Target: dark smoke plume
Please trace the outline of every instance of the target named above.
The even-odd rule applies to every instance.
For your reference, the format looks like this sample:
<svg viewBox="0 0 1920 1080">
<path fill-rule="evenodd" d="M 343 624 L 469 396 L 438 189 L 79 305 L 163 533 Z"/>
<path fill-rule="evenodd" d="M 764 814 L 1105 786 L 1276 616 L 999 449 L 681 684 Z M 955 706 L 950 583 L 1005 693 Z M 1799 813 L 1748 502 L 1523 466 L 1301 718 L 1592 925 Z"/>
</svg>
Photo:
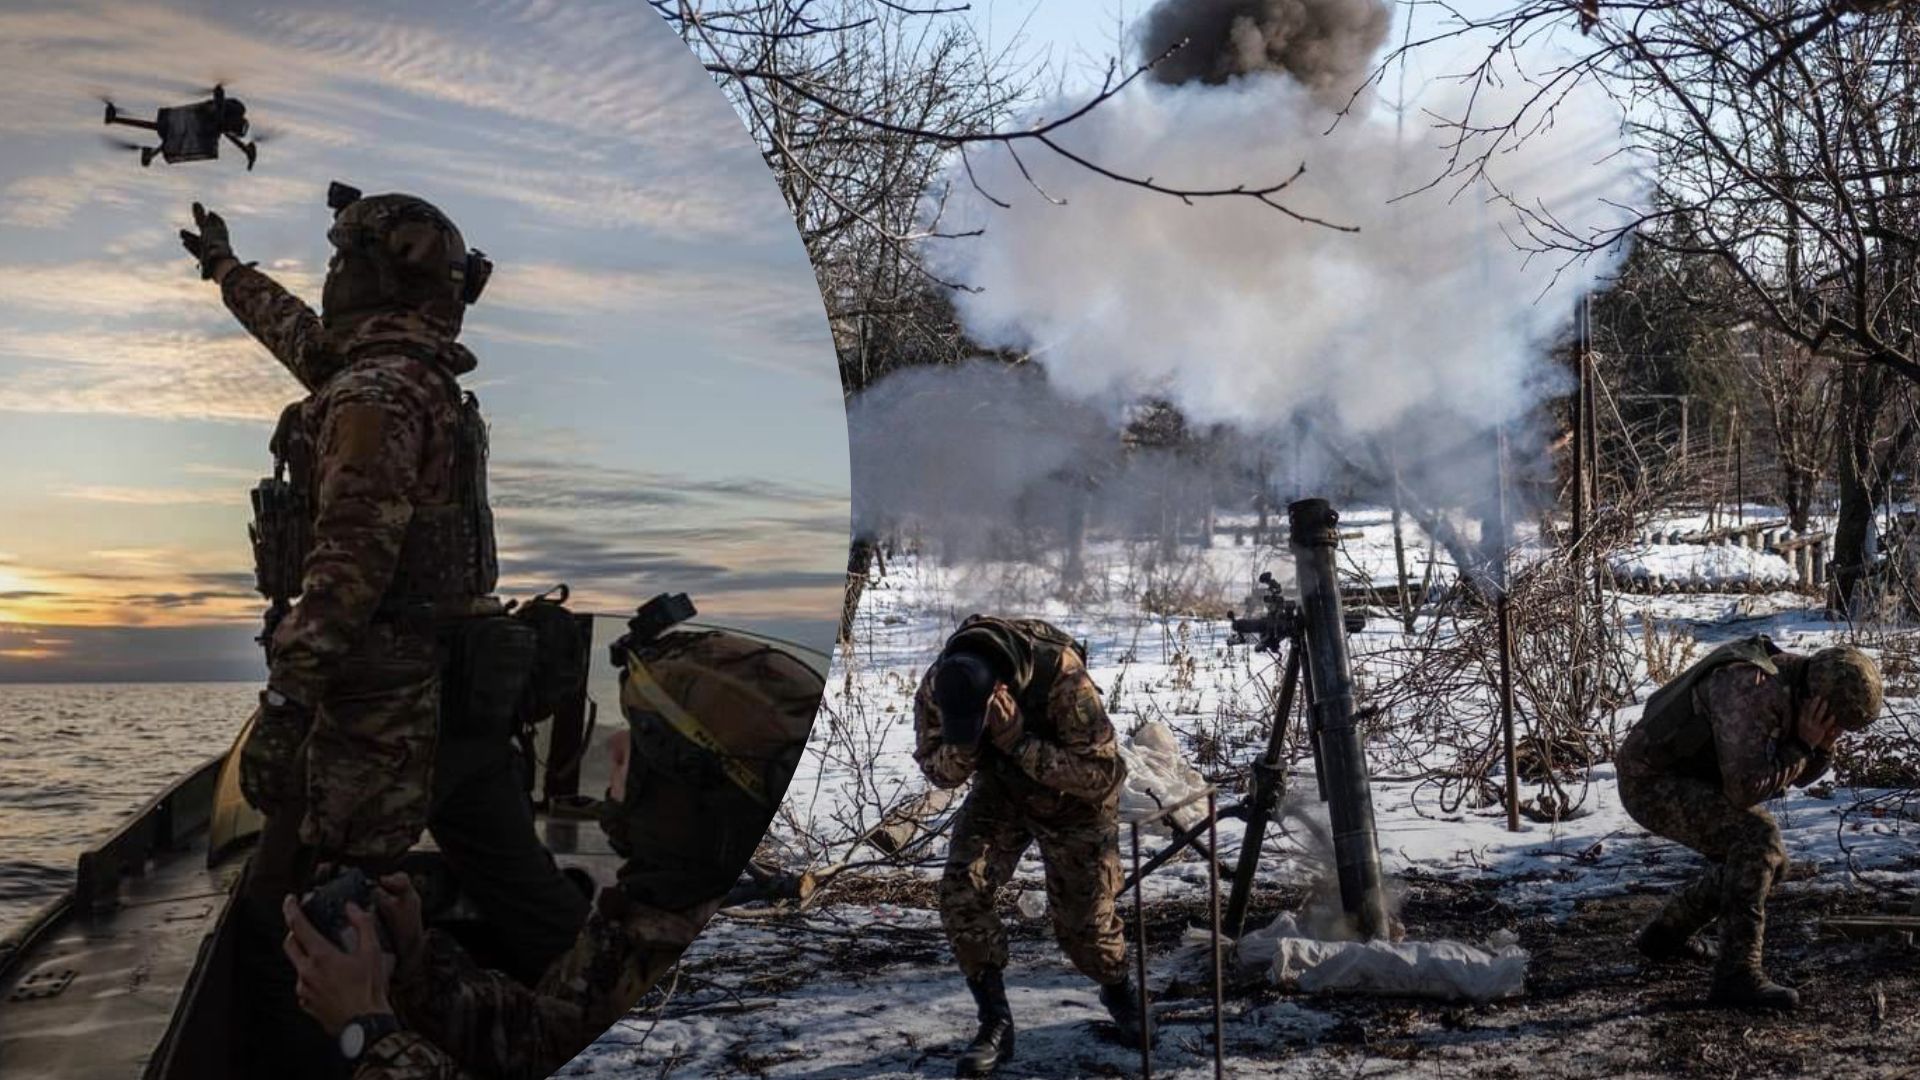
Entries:
<svg viewBox="0 0 1920 1080">
<path fill-rule="evenodd" d="M 1159 82 L 1178 85 L 1197 81 L 1216 85 L 1237 76 L 1266 71 L 1285 73 L 1307 88 L 1322 105 L 1341 107 L 1366 79 L 1370 62 L 1385 40 L 1391 16 L 1385 0 L 1162 0 L 1147 15 L 1139 35 L 1144 58 L 1150 60 L 1184 39 L 1189 43 L 1154 70 Z"/>
</svg>

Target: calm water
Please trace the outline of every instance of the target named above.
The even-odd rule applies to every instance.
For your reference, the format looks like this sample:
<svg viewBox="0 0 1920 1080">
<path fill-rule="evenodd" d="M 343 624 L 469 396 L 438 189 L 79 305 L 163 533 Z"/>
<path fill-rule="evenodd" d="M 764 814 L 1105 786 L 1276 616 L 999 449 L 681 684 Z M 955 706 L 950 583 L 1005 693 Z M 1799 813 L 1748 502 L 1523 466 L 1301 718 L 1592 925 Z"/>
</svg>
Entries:
<svg viewBox="0 0 1920 1080">
<path fill-rule="evenodd" d="M 226 749 L 253 706 L 258 683 L 108 684 L 0 684 L 0 933 L 12 928 L 70 884 L 77 854 L 185 771 Z"/>
</svg>

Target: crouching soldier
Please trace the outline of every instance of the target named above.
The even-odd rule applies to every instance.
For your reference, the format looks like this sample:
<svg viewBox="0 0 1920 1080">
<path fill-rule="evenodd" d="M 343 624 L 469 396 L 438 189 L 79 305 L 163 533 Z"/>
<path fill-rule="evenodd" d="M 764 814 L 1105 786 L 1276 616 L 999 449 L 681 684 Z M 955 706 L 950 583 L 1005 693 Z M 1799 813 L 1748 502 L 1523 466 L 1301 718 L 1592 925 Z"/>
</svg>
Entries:
<svg viewBox="0 0 1920 1080">
<path fill-rule="evenodd" d="M 676 631 L 644 644 L 622 639 L 621 705 L 629 726 L 613 743 L 615 769 L 600 819 L 612 848 L 625 859 L 614 885 L 603 889 L 574 944 L 531 989 L 498 971 L 483 970 L 442 931 L 423 931 L 419 898 L 404 873 L 381 878 L 375 903 L 394 943 L 394 956 L 383 956 L 372 914 L 348 907 L 355 949 L 343 952 L 310 923 L 290 895 L 282 908 L 290 930 L 283 947 L 298 973 L 299 1004 L 333 1037 L 357 1080 L 541 1080 L 559 1069 L 613 1025 L 669 970 L 721 903 L 759 843 L 800 760 L 825 685 L 820 674 L 782 650 L 725 632 Z"/>
<path fill-rule="evenodd" d="M 1014 1026 L 1002 976 L 1008 957 L 1007 933 L 994 912 L 994 894 L 1010 879 L 1028 846 L 1038 840 L 1056 937 L 1076 968 L 1100 985 L 1100 999 L 1130 1045 L 1152 1040 L 1142 1028 L 1116 901 L 1122 882 L 1116 811 L 1125 773 L 1113 730 L 1084 664 L 1084 653 L 1067 633 L 1040 621 L 973 616 L 964 621 L 922 679 L 916 698 L 917 763 L 933 785 L 952 789 L 972 779 L 972 788 L 958 814 L 939 890 L 942 923 L 978 1007 L 981 1028 L 959 1061 L 960 1076 L 985 1076 L 1014 1055 Z"/>
<path fill-rule="evenodd" d="M 1655 960 L 1688 959 L 1714 965 L 1710 1004 L 1787 1009 L 1799 1003 L 1796 991 L 1769 980 L 1762 967 L 1766 897 L 1788 863 L 1777 826 L 1761 804 L 1791 786 L 1806 787 L 1827 771 L 1839 733 L 1864 729 L 1876 718 L 1882 703 L 1881 678 L 1872 661 L 1856 649 L 1836 646 L 1806 656 L 1780 651 L 1763 635 L 1722 644 L 1654 694 L 1616 755 L 1621 803 L 1633 819 L 1651 832 L 1687 846 L 1708 859 L 1709 871 L 1672 898 L 1636 939 L 1638 949 Z M 1716 918 L 1720 921 L 1718 950 L 1694 936 Z"/>
</svg>

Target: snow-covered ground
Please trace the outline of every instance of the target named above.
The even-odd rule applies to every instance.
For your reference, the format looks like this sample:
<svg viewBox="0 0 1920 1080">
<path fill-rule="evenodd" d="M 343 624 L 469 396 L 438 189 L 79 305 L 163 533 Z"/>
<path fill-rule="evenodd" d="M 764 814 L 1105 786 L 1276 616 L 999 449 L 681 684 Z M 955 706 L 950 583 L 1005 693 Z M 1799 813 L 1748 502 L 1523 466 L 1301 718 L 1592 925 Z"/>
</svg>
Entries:
<svg viewBox="0 0 1920 1080">
<path fill-rule="evenodd" d="M 1272 658 L 1231 641 L 1223 619 L 1144 614 L 1137 599 L 1156 588 L 1193 606 L 1209 595 L 1235 605 L 1262 568 L 1287 579 L 1285 553 L 1229 544 L 1185 553 L 1178 566 L 1154 566 L 1140 545 L 1101 544 L 1086 559 L 1100 586 L 1060 599 L 1045 568 L 997 564 L 942 567 L 908 555 L 896 557 L 862 597 L 854 645 L 839 655 L 804 770 L 793 785 L 774 839 L 785 861 L 819 868 L 879 858 L 873 849 L 847 843 L 927 788 L 912 761 L 911 692 L 952 625 L 971 611 L 1017 612 L 1051 619 L 1087 641 L 1090 667 L 1122 735 L 1151 720 L 1173 729 L 1205 772 L 1235 775 L 1259 753 L 1275 675 Z M 680 981 L 583 1054 L 565 1074 L 840 1076 L 946 1075 L 972 1027 L 972 1005 L 946 947 L 931 898 L 945 837 L 931 836 L 910 847 L 906 865 L 848 872 L 803 913 L 745 909 L 720 915 L 683 962 Z M 1412 939 L 1476 928 L 1475 906 L 1532 929 L 1534 949 L 1592 921 L 1593 904 L 1646 905 L 1699 871 L 1699 860 L 1679 847 L 1647 836 L 1620 809 L 1611 764 L 1589 768 L 1568 788 L 1577 804 L 1569 818 L 1509 832 L 1499 805 L 1442 807 L 1431 784 L 1412 777 L 1376 779 L 1372 792 L 1383 865 L 1408 903 L 1401 915 Z M 1138 1071 L 1138 1055 L 1100 1037 L 1104 1019 L 1091 985 L 1074 973 L 1046 936 L 1039 860 L 1029 852 L 1002 907 L 1016 938 L 1008 982 L 1021 1035 L 1013 1076 L 1119 1075 Z M 1772 803 L 1799 879 L 1854 891 L 1920 886 L 1919 824 L 1904 814 L 1860 811 L 1879 792 L 1819 787 Z M 1157 1074 L 1209 1075 L 1210 999 L 1192 993 L 1202 954 L 1180 946 L 1181 924 L 1206 917 L 1207 865 L 1190 852 L 1147 878 L 1150 984 L 1162 999 Z M 1693 636 L 1696 648 L 1762 630 L 1788 649 L 1814 649 L 1843 636 L 1794 593 L 1619 597 L 1631 621 Z M 1322 1076 L 1348 1016 L 1316 999 L 1242 990 L 1227 1008 L 1229 1070 Z M 1255 912 L 1269 919 L 1283 901 L 1296 903 L 1326 870 L 1307 820 L 1319 815 L 1310 763 L 1297 761 L 1289 788 L 1289 816 L 1268 833 Z M 1477 1045 L 1521 1065 L 1556 1045 L 1525 1002 L 1482 1014 L 1477 1035 L 1456 1040 L 1469 1058 Z M 1358 577 L 1393 580 L 1392 533 L 1384 510 L 1345 513 L 1342 562 Z M 1740 548 L 1678 547 L 1661 553 L 1675 575 L 1747 581 L 1719 562 Z M 1417 1070 L 1363 1054 L 1340 1066 L 1372 1075 L 1453 1075 L 1464 1059 L 1434 1043 Z M 1410 643 L 1396 622 L 1376 618 L 1351 641 L 1356 671 Z M 1418 578 L 1430 546 L 1408 526 L 1407 551 Z M 1222 852 L 1230 861 L 1242 837 L 1237 820 L 1220 823 Z M 1491 725 L 1484 698 L 1457 704 L 1463 718 Z M 1308 1048 L 1296 1071 L 1273 1056 L 1281 1045 Z M 1536 956 L 1530 980 L 1562 978 L 1541 966 L 1567 959 Z M 1606 721 L 1622 732 L 1639 714 L 1631 704 Z M 1899 698 L 1889 708 L 1910 725 L 1914 702 Z M 1638 699 L 1654 686 L 1640 657 Z M 1387 752 L 1371 747 L 1377 777 Z"/>
</svg>

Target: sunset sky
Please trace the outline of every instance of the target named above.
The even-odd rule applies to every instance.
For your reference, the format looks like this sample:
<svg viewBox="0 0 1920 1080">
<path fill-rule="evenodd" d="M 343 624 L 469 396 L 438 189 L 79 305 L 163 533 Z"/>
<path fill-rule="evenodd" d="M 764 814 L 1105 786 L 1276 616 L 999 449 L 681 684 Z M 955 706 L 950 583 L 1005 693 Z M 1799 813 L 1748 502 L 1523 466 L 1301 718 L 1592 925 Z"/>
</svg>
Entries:
<svg viewBox="0 0 1920 1080">
<path fill-rule="evenodd" d="M 318 306 L 330 179 L 434 200 L 498 266 L 462 337 L 481 360 L 468 380 L 493 424 L 493 489 L 509 597 L 566 580 L 588 608 L 617 613 L 660 591 L 688 591 L 707 613 L 828 645 L 843 579 L 849 503 L 845 420 L 820 301 L 791 221 L 739 122 L 686 49 L 644 4 L 533 0 L 447 4 L 13 3 L 0 16 L 0 137 L 0 558 L 0 680 L 254 678 L 263 670 L 251 640 L 259 614 L 245 533 L 248 489 L 267 471 L 270 423 L 299 388 L 232 320 L 175 238 L 196 198 L 229 218 L 236 250 Z M 145 168 L 102 136 L 149 140 L 149 133 L 101 124 L 103 94 L 132 116 L 198 99 L 216 79 L 246 103 L 257 132 L 271 132 L 253 174 L 230 147 L 219 161 Z"/>
</svg>

